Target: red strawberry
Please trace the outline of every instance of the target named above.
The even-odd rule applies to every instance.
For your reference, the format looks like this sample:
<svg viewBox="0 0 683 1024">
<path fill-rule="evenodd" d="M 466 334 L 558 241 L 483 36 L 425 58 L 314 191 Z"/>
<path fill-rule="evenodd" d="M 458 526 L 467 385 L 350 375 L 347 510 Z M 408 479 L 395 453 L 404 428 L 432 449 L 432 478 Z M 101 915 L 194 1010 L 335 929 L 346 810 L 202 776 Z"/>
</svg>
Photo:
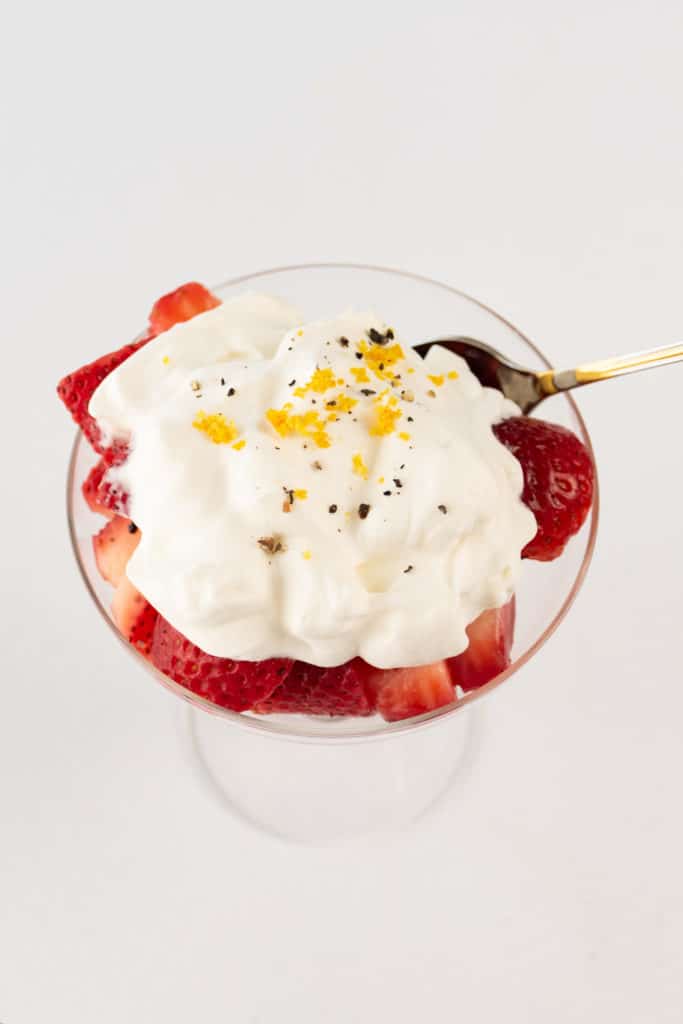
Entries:
<svg viewBox="0 0 683 1024">
<path fill-rule="evenodd" d="M 152 637 L 158 614 L 155 610 L 128 579 L 125 570 L 130 557 L 140 540 L 140 532 L 129 520 L 116 515 L 93 539 L 96 562 L 101 575 L 116 588 L 112 604 L 113 618 L 122 635 L 146 657 L 150 654 Z"/>
<path fill-rule="evenodd" d="M 432 664 L 409 668 L 400 668 L 382 671 L 378 669 L 369 681 L 369 685 L 376 695 L 376 708 L 388 722 L 410 718 L 452 703 L 456 698 L 447 663 L 443 660 Z"/>
<path fill-rule="evenodd" d="M 102 577 L 116 587 L 125 575 L 125 568 L 140 539 L 140 532 L 129 520 L 116 515 L 110 522 L 105 525 L 93 539 L 93 548 L 98 569 Z"/>
<path fill-rule="evenodd" d="M 175 324 L 186 321 L 201 313 L 220 305 L 220 300 L 202 285 L 195 282 L 190 282 L 163 296 L 155 303 L 150 314 L 149 321 L 152 329 L 159 333 L 163 332 Z"/>
<path fill-rule="evenodd" d="M 104 445 L 99 428 L 88 412 L 89 401 L 96 388 L 108 374 L 157 334 L 172 326 L 220 304 L 219 300 L 199 283 L 189 283 L 164 296 L 155 303 L 150 315 L 150 326 L 144 337 L 100 358 L 68 375 L 60 381 L 57 388 L 58 394 L 79 426 L 94 448 L 109 464 L 119 464 L 125 460 L 127 450 L 124 442 L 116 441 L 110 448 Z"/>
<path fill-rule="evenodd" d="M 88 505 L 92 511 L 98 514 L 113 518 L 114 512 L 98 501 L 98 491 L 104 475 L 109 467 L 102 457 L 91 469 L 82 485 L 82 493 Z"/>
<path fill-rule="evenodd" d="M 561 554 L 570 538 L 581 528 L 591 507 L 594 487 L 594 468 L 590 454 L 580 440 L 571 432 L 560 426 L 527 417 L 512 417 L 494 425 L 493 430 L 498 438 L 520 462 L 524 475 L 523 501 L 535 515 L 538 528 L 536 536 L 527 544 L 522 553 L 523 557 L 544 561 L 553 560 Z"/>
<path fill-rule="evenodd" d="M 212 656 L 204 652 L 171 626 L 166 620 L 159 616 L 154 633 L 150 659 L 158 669 L 177 683 L 220 706 L 236 711 L 243 711 L 268 698 L 285 679 L 292 666 L 292 660 L 276 658 L 256 662 L 240 661 Z"/>
<path fill-rule="evenodd" d="M 96 494 L 96 501 L 99 508 L 105 510 L 103 514 L 109 514 L 113 513 L 119 515 L 129 518 L 129 511 L 128 506 L 129 498 L 128 494 L 124 489 L 105 474 L 101 479 L 98 486 Z"/>
<path fill-rule="evenodd" d="M 93 393 L 105 377 L 151 339 L 152 334 L 148 334 L 137 342 L 131 343 L 84 366 L 63 378 L 58 385 L 57 392 L 74 419 L 97 452 L 102 455 L 109 464 L 116 464 L 125 460 L 127 450 L 124 443 L 117 441 L 110 447 L 105 446 L 101 438 L 101 432 L 95 420 L 88 412 L 88 406 Z"/>
<path fill-rule="evenodd" d="M 364 716 L 372 713 L 374 705 L 366 691 L 366 683 L 370 676 L 378 672 L 358 657 L 340 666 L 329 668 L 322 668 L 296 661 L 284 682 L 265 700 L 261 702 L 253 709 L 261 713 L 296 713 L 333 716 L 346 715 Z"/>
<path fill-rule="evenodd" d="M 487 610 L 467 627 L 469 642 L 468 648 L 458 656 L 451 658 L 447 662 L 453 683 L 460 685 L 464 691 L 474 690 L 484 685 L 508 667 L 514 634 L 515 612 L 515 601 L 514 596 L 507 604 L 500 608 Z"/>
<path fill-rule="evenodd" d="M 92 468 L 82 486 L 82 492 L 87 503 L 93 512 L 111 518 L 115 515 L 120 515 L 128 517 L 128 494 L 106 477 L 107 472 L 111 468 L 102 457 Z"/>
<path fill-rule="evenodd" d="M 153 636 L 155 627 L 158 617 L 158 613 L 149 602 L 145 599 L 124 574 L 121 578 L 116 589 L 112 603 L 112 613 L 116 624 L 123 636 L 146 657 L 150 657 Z"/>
</svg>

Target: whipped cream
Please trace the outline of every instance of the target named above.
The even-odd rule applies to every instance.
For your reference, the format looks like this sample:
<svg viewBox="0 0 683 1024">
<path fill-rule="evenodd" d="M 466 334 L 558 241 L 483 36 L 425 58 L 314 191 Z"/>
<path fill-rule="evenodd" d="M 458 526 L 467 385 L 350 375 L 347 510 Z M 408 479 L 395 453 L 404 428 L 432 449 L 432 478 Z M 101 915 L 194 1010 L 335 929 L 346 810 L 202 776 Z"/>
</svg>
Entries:
<svg viewBox="0 0 683 1024">
<path fill-rule="evenodd" d="M 281 655 L 328 667 L 359 656 L 379 668 L 419 665 L 457 654 L 467 647 L 466 628 L 484 609 L 503 605 L 512 595 L 520 567 L 520 551 L 536 532 L 534 517 L 521 502 L 522 468 L 491 431 L 491 424 L 520 410 L 495 390 L 481 387 L 463 360 L 438 347 L 423 361 L 374 313 L 354 312 L 307 324 L 297 310 L 272 297 L 247 293 L 175 327 L 148 343 L 106 378 L 91 398 L 90 411 L 108 435 L 127 439 L 131 449 L 127 462 L 115 471 L 130 496 L 130 513 L 143 536 L 126 569 L 132 582 L 174 627 L 209 654 L 250 661 Z"/>
</svg>

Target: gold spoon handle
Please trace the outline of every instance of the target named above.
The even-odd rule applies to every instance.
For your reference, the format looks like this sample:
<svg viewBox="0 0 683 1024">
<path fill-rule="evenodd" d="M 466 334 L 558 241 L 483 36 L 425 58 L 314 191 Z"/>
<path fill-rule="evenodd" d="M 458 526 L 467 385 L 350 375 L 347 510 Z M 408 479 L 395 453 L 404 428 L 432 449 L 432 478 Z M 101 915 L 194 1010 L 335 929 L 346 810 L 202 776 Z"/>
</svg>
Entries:
<svg viewBox="0 0 683 1024">
<path fill-rule="evenodd" d="M 588 384 L 671 363 L 683 361 L 683 343 L 673 346 L 655 349 L 581 365 L 571 370 L 559 371 L 551 370 L 538 374 L 538 382 L 544 394 L 549 395 L 568 390 Z"/>
</svg>

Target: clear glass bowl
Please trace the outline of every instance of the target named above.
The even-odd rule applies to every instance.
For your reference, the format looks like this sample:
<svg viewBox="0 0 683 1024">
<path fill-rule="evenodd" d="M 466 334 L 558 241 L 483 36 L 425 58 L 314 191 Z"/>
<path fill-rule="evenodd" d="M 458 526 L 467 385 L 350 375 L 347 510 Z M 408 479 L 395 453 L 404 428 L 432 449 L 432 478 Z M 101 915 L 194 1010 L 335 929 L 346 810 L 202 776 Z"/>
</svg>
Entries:
<svg viewBox="0 0 683 1024">
<path fill-rule="evenodd" d="M 167 679 L 120 636 L 110 614 L 111 589 L 96 572 L 91 540 L 103 521 L 91 512 L 81 494 L 81 484 L 96 458 L 80 432 L 76 437 L 69 466 L 67 494 L 69 528 L 76 557 L 84 582 L 97 608 L 136 664 L 190 704 L 190 734 L 208 783 L 236 813 L 265 829 L 296 839 L 322 839 L 400 825 L 417 817 L 445 790 L 472 748 L 472 705 L 517 673 L 551 636 L 569 610 L 586 575 L 595 544 L 598 519 L 598 490 L 590 519 L 559 560 L 551 563 L 525 562 L 517 594 L 517 622 L 512 665 L 488 684 L 464 697 L 455 704 L 403 722 L 387 723 L 379 718 L 320 719 L 306 716 L 238 714 L 218 707 Z M 302 309 L 306 319 L 328 317 L 350 307 L 374 309 L 412 343 L 450 334 L 468 335 L 490 343 L 518 363 L 540 371 L 552 366 L 540 350 L 509 322 L 476 300 L 450 287 L 414 274 L 371 266 L 342 264 L 320 264 L 278 268 L 238 278 L 212 289 L 223 299 L 250 289 L 278 295 Z M 543 407 L 541 415 L 576 432 L 592 452 L 588 431 L 572 397 L 560 394 Z"/>
</svg>

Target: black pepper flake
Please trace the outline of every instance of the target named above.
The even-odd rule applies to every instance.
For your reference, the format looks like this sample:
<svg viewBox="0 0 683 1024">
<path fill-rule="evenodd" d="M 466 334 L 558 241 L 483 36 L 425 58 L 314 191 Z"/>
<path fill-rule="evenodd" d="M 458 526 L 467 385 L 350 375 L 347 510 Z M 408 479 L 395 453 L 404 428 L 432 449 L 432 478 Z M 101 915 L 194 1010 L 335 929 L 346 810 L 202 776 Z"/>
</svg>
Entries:
<svg viewBox="0 0 683 1024">
<path fill-rule="evenodd" d="M 222 377 L 221 376 L 220 381 L 221 386 L 225 386 L 226 383 L 224 378 Z"/>
<path fill-rule="evenodd" d="M 285 549 L 281 535 L 275 534 L 271 536 L 259 538 L 257 542 L 261 549 L 270 555 L 285 551 Z"/>
<path fill-rule="evenodd" d="M 405 464 L 403 464 L 399 467 L 401 471 L 402 470 L 405 468 Z"/>
<path fill-rule="evenodd" d="M 138 531 L 138 527 L 135 523 L 131 521 L 128 525 L 128 531 L 130 534 L 134 534 Z"/>
<path fill-rule="evenodd" d="M 368 336 L 373 343 L 381 346 L 386 345 L 389 340 L 393 339 L 394 335 L 392 328 L 388 328 L 386 332 L 382 333 L 378 331 L 374 328 L 370 328 L 367 332 Z"/>
<path fill-rule="evenodd" d="M 328 512 L 331 514 L 337 513 L 338 507 L 336 504 L 333 504 L 329 506 Z"/>
<path fill-rule="evenodd" d="M 314 460 L 312 464 L 312 468 L 315 470 L 320 471 L 324 468 L 323 467 L 319 460 Z"/>
<path fill-rule="evenodd" d="M 364 388 L 359 392 L 363 395 L 367 397 L 372 396 L 376 394 L 376 391 L 368 388 Z"/>
<path fill-rule="evenodd" d="M 336 406 L 336 400 L 331 400 L 326 403 L 326 407 L 331 408 Z"/>
<path fill-rule="evenodd" d="M 232 387 L 228 390 L 227 395 L 228 397 L 232 397 L 236 393 L 234 387 Z"/>
<path fill-rule="evenodd" d="M 361 352 L 356 352 L 355 355 L 356 358 L 360 360 L 362 360 L 363 356 L 363 353 Z"/>
<path fill-rule="evenodd" d="M 441 504 L 437 506 L 439 511 L 446 516 L 447 512 L 447 507 L 443 504 Z"/>
<path fill-rule="evenodd" d="M 408 416 L 410 417 L 407 417 L 407 422 L 414 422 L 414 418 L 412 416 Z M 402 466 L 401 468 L 403 468 Z"/>
<path fill-rule="evenodd" d="M 347 348 L 349 345 L 349 339 L 343 336 L 338 339 L 338 343 L 344 348 Z"/>
<path fill-rule="evenodd" d="M 414 567 L 411 563 L 404 571 L 403 569 L 404 574 L 408 574 L 409 573 L 413 570 Z"/>
<path fill-rule="evenodd" d="M 403 485 L 402 481 L 398 478 L 393 478 L 393 481 L 396 487 L 400 489 Z"/>
<path fill-rule="evenodd" d="M 289 382 L 288 386 L 291 387 L 295 385 L 296 383 L 296 379 L 293 379 L 293 380 Z"/>
<path fill-rule="evenodd" d="M 365 503 L 361 503 L 358 508 L 358 515 L 361 520 L 365 520 L 369 514 L 371 506 Z"/>
<path fill-rule="evenodd" d="M 379 370 L 382 371 L 383 371 L 385 367 L 384 363 L 380 363 L 379 366 Z"/>
<path fill-rule="evenodd" d="M 391 496 L 392 492 L 389 490 L 385 491 L 383 493 L 384 496 Z"/>
</svg>

